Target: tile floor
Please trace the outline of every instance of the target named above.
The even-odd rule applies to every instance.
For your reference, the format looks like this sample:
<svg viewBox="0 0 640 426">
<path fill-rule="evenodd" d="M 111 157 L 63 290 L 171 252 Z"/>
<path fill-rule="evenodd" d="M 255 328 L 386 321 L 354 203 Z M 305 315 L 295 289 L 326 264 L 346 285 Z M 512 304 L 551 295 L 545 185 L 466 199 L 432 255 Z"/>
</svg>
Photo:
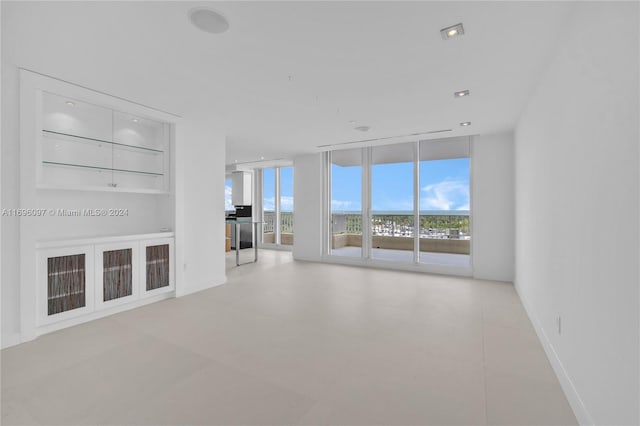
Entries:
<svg viewBox="0 0 640 426">
<path fill-rule="evenodd" d="M 462 254 L 439 253 L 427 252 L 420 252 L 420 263 L 466 267 L 470 266 L 470 256 Z M 373 259 L 389 260 L 401 262 L 413 262 L 413 251 L 388 249 L 371 248 L 371 255 Z M 341 248 L 332 250 L 331 254 L 335 256 L 354 257 L 361 257 L 363 250 L 359 247 L 346 246 Z"/>
<path fill-rule="evenodd" d="M 292 261 L 290 252 L 262 251 L 260 263 L 234 267 L 234 256 L 228 256 L 228 283 L 204 292 L 161 302 L 53 333 L 2 351 L 2 424 L 139 424 L 143 425 L 176 424 L 338 424 L 361 425 L 388 424 L 506 424 L 576 424 L 575 419 L 511 284 L 439 276 Z"/>
</svg>

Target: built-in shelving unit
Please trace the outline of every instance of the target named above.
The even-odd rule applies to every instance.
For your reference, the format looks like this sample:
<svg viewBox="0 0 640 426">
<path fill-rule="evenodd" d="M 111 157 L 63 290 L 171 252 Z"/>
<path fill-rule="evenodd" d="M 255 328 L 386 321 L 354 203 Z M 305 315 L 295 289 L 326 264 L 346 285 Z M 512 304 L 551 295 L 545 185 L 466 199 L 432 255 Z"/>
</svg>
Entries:
<svg viewBox="0 0 640 426">
<path fill-rule="evenodd" d="M 158 193 L 169 192 L 169 176 L 170 124 L 137 116 L 52 93 L 42 92 L 41 157 L 38 187 L 46 188 Z"/>
<path fill-rule="evenodd" d="M 19 218 L 20 250 L 20 341 L 27 341 L 44 334 L 121 311 L 175 296 L 174 230 L 182 212 L 176 210 L 175 137 L 181 119 L 178 115 L 20 68 L 20 180 L 20 204 L 27 210 L 36 210 L 38 215 L 24 215 Z M 164 246 L 161 250 L 151 249 L 153 258 L 147 259 L 147 246 Z"/>
<path fill-rule="evenodd" d="M 65 320 L 83 316 L 114 307 L 127 304 L 133 307 L 147 299 L 164 294 L 170 295 L 175 288 L 173 266 L 174 262 L 173 233 L 160 233 L 65 241 L 55 241 L 38 244 L 40 287 L 38 309 L 38 324 L 44 326 Z"/>
</svg>

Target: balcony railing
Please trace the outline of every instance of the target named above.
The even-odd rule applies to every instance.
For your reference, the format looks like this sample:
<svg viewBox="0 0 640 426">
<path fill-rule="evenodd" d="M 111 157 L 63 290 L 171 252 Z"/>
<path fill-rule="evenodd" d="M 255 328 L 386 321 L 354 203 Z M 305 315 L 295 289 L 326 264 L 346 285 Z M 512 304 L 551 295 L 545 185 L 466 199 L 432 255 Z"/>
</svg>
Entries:
<svg viewBox="0 0 640 426">
<path fill-rule="evenodd" d="M 419 245 L 421 252 L 433 252 L 457 254 L 470 254 L 470 239 L 469 214 L 452 214 L 439 212 L 420 214 L 419 219 L 420 226 L 418 233 L 420 238 Z M 413 213 L 387 213 L 381 214 L 373 213 L 371 221 L 371 228 L 372 248 L 399 250 L 413 250 L 414 224 Z M 362 243 L 362 215 L 358 212 L 352 213 L 332 213 L 332 249 L 337 249 L 345 247 L 360 247 Z"/>
<path fill-rule="evenodd" d="M 281 220 L 280 227 L 281 233 L 293 233 L 293 212 L 280 212 Z M 263 217 L 264 217 L 263 230 L 264 233 L 270 233 L 275 232 L 275 228 L 276 218 L 275 212 L 271 211 L 265 211 Z"/>
<path fill-rule="evenodd" d="M 280 244 L 285 245 L 293 245 L 293 212 L 280 212 Z M 264 220 L 263 227 L 263 243 L 270 244 L 276 244 L 275 234 L 276 216 L 275 211 L 265 211 L 263 215 Z"/>
<path fill-rule="evenodd" d="M 438 212 L 421 214 L 419 233 L 421 251 L 463 254 L 470 254 L 470 239 L 469 214 L 452 214 Z M 372 245 L 375 248 L 402 250 L 413 250 L 414 222 L 413 215 L 409 213 L 378 214 L 373 213 L 371 223 Z M 359 212 L 348 213 L 333 213 L 331 218 L 332 230 L 332 248 L 336 249 L 350 246 L 362 246 L 362 216 Z M 293 230 L 293 212 L 281 212 L 281 244 L 292 244 Z M 263 227 L 264 243 L 271 243 L 275 242 L 274 234 L 276 217 L 274 211 L 265 211 Z"/>
<path fill-rule="evenodd" d="M 469 224 L 469 214 L 420 214 L 420 238 L 447 239 L 470 239 Z M 414 221 L 412 214 L 379 214 L 373 213 L 371 224 L 372 235 L 403 237 L 413 237 Z M 358 213 L 332 213 L 332 234 L 362 234 L 362 216 Z"/>
</svg>

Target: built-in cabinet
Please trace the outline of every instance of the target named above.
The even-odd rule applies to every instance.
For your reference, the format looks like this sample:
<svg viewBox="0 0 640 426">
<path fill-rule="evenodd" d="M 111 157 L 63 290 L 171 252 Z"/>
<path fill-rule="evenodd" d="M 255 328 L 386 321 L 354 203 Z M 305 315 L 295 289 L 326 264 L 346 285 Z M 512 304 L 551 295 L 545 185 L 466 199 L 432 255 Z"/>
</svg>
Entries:
<svg viewBox="0 0 640 426">
<path fill-rule="evenodd" d="M 20 206 L 39 214 L 20 216 L 20 338 L 25 341 L 46 333 L 123 310 L 175 296 L 174 230 L 177 215 L 175 206 L 175 134 L 180 118 L 172 114 L 26 70 L 20 69 Z"/>
<path fill-rule="evenodd" d="M 174 236 L 147 235 L 111 237 L 100 239 L 64 242 L 64 241 L 42 243 L 38 249 L 38 325 L 43 325 L 85 315 L 97 311 L 124 304 L 135 303 L 140 300 L 175 290 L 174 275 Z"/>
<path fill-rule="evenodd" d="M 39 188 L 50 188 L 134 192 L 164 193 L 169 191 L 169 157 L 171 134 L 170 124 L 86 102 L 74 98 L 42 91 L 42 110 L 40 132 L 40 157 L 37 184 Z"/>
</svg>

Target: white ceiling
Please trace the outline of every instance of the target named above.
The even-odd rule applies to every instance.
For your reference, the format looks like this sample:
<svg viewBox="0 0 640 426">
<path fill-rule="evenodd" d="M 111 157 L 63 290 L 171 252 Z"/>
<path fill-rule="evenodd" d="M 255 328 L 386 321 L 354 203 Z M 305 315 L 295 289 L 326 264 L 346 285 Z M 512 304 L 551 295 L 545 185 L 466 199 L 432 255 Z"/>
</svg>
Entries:
<svg viewBox="0 0 640 426">
<path fill-rule="evenodd" d="M 218 123 L 227 135 L 226 158 L 228 163 L 292 157 L 299 153 L 318 151 L 318 146 L 443 129 L 454 129 L 445 135 L 455 136 L 511 130 L 542 72 L 574 4 L 570 2 L 232 2 L 2 2 L 3 52 L 14 58 L 18 65 L 187 117 Z M 186 14 L 192 7 L 207 5 L 227 16 L 231 30 L 218 36 L 200 31 L 191 25 Z M 463 21 L 466 35 L 446 42 L 440 38 L 439 29 Z M 472 91 L 468 98 L 455 99 L 452 92 L 465 89 Z M 359 125 L 372 126 L 365 134 L 352 128 Z M 472 127 L 460 128 L 461 121 L 472 121 Z"/>
</svg>

